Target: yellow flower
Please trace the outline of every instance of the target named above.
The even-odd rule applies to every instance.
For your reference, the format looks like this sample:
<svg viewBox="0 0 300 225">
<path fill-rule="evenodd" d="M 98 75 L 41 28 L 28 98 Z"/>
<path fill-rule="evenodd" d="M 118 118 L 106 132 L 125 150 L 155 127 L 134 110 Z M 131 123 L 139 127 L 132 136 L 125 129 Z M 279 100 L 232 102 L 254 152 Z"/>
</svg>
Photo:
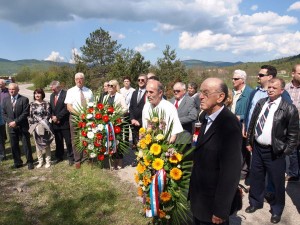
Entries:
<svg viewBox="0 0 300 225">
<path fill-rule="evenodd" d="M 159 122 L 159 118 L 157 117 L 153 117 L 151 121 L 155 123 Z"/>
<path fill-rule="evenodd" d="M 144 134 L 146 131 L 144 127 L 141 127 L 139 130 L 139 134 Z"/>
<path fill-rule="evenodd" d="M 138 174 L 135 173 L 134 176 L 135 182 L 138 183 L 139 182 L 139 178 Z"/>
<path fill-rule="evenodd" d="M 138 187 L 138 196 L 142 197 L 143 195 L 143 191 L 141 187 Z"/>
<path fill-rule="evenodd" d="M 172 197 L 170 193 L 166 192 L 162 192 L 160 195 L 160 199 L 164 202 L 168 202 L 171 198 Z"/>
<path fill-rule="evenodd" d="M 157 155 L 161 153 L 161 146 L 158 144 L 155 143 L 151 145 L 150 149 L 150 153 L 155 154 L 153 155 Z"/>
<path fill-rule="evenodd" d="M 145 137 L 145 142 L 147 145 L 151 143 L 152 139 L 150 134 L 147 134 Z"/>
<path fill-rule="evenodd" d="M 139 142 L 139 144 L 140 148 L 145 149 L 147 148 L 147 144 L 145 143 L 145 139 L 141 139 Z"/>
<path fill-rule="evenodd" d="M 144 186 L 148 186 L 149 183 L 151 183 L 151 180 L 146 176 L 144 176 L 143 179 L 143 184 Z"/>
<path fill-rule="evenodd" d="M 156 136 L 156 140 L 159 141 L 164 140 L 164 135 L 163 134 L 159 134 Z"/>
<path fill-rule="evenodd" d="M 148 160 L 146 156 L 143 157 L 145 166 L 149 166 L 151 162 L 151 160 Z"/>
<path fill-rule="evenodd" d="M 181 161 L 182 159 L 182 154 L 178 153 L 177 153 L 173 155 L 169 158 L 169 161 L 172 163 L 177 163 Z"/>
<path fill-rule="evenodd" d="M 153 161 L 152 166 L 155 170 L 158 170 L 162 169 L 164 165 L 164 161 L 162 160 L 163 159 L 157 158 Z"/>
<path fill-rule="evenodd" d="M 139 174 L 145 173 L 144 172 L 146 169 L 146 167 L 140 163 L 138 163 L 137 168 L 136 168 Z"/>
<path fill-rule="evenodd" d="M 170 172 L 170 175 L 173 180 L 177 180 L 181 179 L 182 175 L 182 171 L 181 170 L 177 168 L 173 168 Z"/>
</svg>

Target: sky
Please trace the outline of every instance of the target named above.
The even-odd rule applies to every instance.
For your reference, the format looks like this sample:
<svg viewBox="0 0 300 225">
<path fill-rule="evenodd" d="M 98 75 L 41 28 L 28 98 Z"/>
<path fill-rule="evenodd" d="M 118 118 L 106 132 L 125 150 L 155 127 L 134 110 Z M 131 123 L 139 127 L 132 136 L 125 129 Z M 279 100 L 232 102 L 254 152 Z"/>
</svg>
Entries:
<svg viewBox="0 0 300 225">
<path fill-rule="evenodd" d="M 30 59 L 73 62 L 73 54 L 81 54 L 80 47 L 84 46 L 91 33 L 101 28 L 108 32 L 113 40 L 115 40 L 125 48 L 133 49 L 139 52 L 154 65 L 158 59 L 163 57 L 162 52 L 168 45 L 177 52 L 177 58 L 181 60 L 196 59 L 205 61 L 248 62 L 255 62 L 266 61 L 300 54 L 300 1 L 284 0 L 149 0 L 50 0 L 0 0 L 0 58 L 12 60 Z"/>
</svg>

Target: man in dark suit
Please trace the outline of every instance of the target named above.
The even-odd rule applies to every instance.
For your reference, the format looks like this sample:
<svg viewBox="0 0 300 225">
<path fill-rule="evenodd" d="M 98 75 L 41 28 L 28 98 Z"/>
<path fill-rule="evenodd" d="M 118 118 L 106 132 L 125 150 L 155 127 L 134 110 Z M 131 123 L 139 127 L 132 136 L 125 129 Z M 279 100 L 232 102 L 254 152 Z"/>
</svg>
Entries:
<svg viewBox="0 0 300 225">
<path fill-rule="evenodd" d="M 224 106 L 224 102 L 227 98 L 228 94 L 228 89 L 225 83 L 221 80 L 217 78 L 208 78 L 201 84 L 199 97 L 201 109 L 206 113 L 205 120 L 202 125 L 194 155 L 194 163 L 190 180 L 190 184 L 189 197 L 191 205 L 191 209 L 193 214 L 194 224 L 199 225 L 207 225 L 218 224 L 227 225 L 232 203 L 238 186 L 241 168 L 241 156 L 240 151 L 242 144 L 242 138 L 241 127 L 235 115 Z"/>
<path fill-rule="evenodd" d="M 173 88 L 174 96 L 170 101 L 173 105 L 174 104 L 177 109 L 179 119 L 184 131 L 177 136 L 175 144 L 186 144 L 186 149 L 185 147 L 184 154 L 189 148 L 190 150 L 192 140 L 193 130 L 193 123 L 196 121 L 197 117 L 197 110 L 195 104 L 194 99 L 187 95 L 186 92 L 186 86 L 183 82 L 178 82 L 174 84 Z M 192 155 L 190 155 L 184 160 L 192 160 Z"/>
<path fill-rule="evenodd" d="M 250 173 L 250 185 L 249 200 L 250 206 L 245 209 L 246 213 L 252 213 L 263 207 L 265 188 L 265 175 L 267 171 L 270 180 L 274 186 L 274 198 L 269 202 L 271 207 L 271 223 L 277 223 L 281 220 L 281 216 L 285 205 L 285 156 L 293 152 L 297 145 L 298 134 L 299 130 L 299 116 L 297 108 L 292 104 L 285 100 L 281 96 L 284 90 L 285 83 L 282 79 L 274 78 L 269 81 L 268 88 L 268 97 L 258 101 L 253 112 L 249 125 L 247 141 L 247 149 L 252 152 L 252 159 Z"/>
<path fill-rule="evenodd" d="M 3 117 L 4 121 L 8 124 L 11 147 L 14 163 L 13 168 L 18 168 L 22 167 L 23 163 L 21 158 L 21 154 L 19 144 L 19 140 L 21 140 L 23 145 L 23 150 L 27 160 L 28 169 L 30 170 L 34 168 L 33 163 L 32 151 L 30 141 L 29 126 L 27 117 L 29 116 L 29 99 L 19 94 L 19 86 L 15 83 L 10 83 L 8 87 L 9 91 L 10 97 L 6 97 L 3 101 Z"/>
<path fill-rule="evenodd" d="M 52 128 L 54 132 L 56 146 L 56 150 L 55 154 L 56 158 L 56 163 L 63 161 L 64 155 L 64 139 L 66 144 L 67 150 L 67 154 L 69 161 L 69 166 L 73 165 L 74 161 L 74 156 L 72 146 L 70 130 L 69 118 L 70 114 L 64 101 L 66 96 L 66 91 L 62 89 L 59 81 L 52 81 L 50 85 L 53 92 L 50 97 L 50 108 L 52 124 Z"/>
<path fill-rule="evenodd" d="M 129 110 L 129 116 L 131 124 L 132 130 L 133 148 L 135 151 L 139 138 L 139 130 L 142 126 L 142 111 L 145 103 L 146 97 L 146 93 L 147 75 L 143 74 L 140 74 L 138 78 L 138 85 L 139 87 L 133 92 L 130 103 Z"/>
</svg>

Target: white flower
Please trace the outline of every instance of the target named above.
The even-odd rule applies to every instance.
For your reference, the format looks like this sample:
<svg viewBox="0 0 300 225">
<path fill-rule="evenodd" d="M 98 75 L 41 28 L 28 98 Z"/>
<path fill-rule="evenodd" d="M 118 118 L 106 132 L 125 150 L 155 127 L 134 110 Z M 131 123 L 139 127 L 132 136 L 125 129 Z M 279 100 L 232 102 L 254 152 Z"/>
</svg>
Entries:
<svg viewBox="0 0 300 225">
<path fill-rule="evenodd" d="M 143 185 L 143 181 L 140 180 L 138 184 L 141 185 Z"/>
<path fill-rule="evenodd" d="M 87 133 L 87 137 L 90 139 L 93 139 L 94 137 L 94 133 L 90 131 Z"/>
<path fill-rule="evenodd" d="M 89 150 L 93 150 L 94 149 L 94 145 L 93 144 L 89 144 L 88 147 Z"/>
<path fill-rule="evenodd" d="M 101 131 L 104 129 L 104 125 L 102 124 L 98 124 L 97 127 L 98 130 Z"/>
<path fill-rule="evenodd" d="M 144 192 L 146 190 L 145 186 L 143 186 L 142 189 Z"/>
<path fill-rule="evenodd" d="M 139 158 L 142 158 L 143 156 L 143 151 L 141 150 L 139 150 L 138 155 Z"/>
<path fill-rule="evenodd" d="M 88 114 L 87 113 L 86 118 L 89 119 L 93 118 L 93 114 Z"/>
<path fill-rule="evenodd" d="M 97 133 L 98 130 L 96 126 L 95 128 L 92 128 L 92 131 L 93 133 Z"/>
<path fill-rule="evenodd" d="M 91 153 L 90 156 L 91 158 L 95 158 L 96 156 L 96 154 L 95 153 Z"/>
<path fill-rule="evenodd" d="M 181 165 L 177 165 L 178 168 L 181 168 Z"/>
<path fill-rule="evenodd" d="M 92 102 L 88 102 L 88 104 L 87 104 L 89 107 L 93 107 L 94 105 L 94 103 Z"/>
<path fill-rule="evenodd" d="M 166 215 L 165 218 L 168 220 L 171 218 L 170 215 Z"/>
</svg>

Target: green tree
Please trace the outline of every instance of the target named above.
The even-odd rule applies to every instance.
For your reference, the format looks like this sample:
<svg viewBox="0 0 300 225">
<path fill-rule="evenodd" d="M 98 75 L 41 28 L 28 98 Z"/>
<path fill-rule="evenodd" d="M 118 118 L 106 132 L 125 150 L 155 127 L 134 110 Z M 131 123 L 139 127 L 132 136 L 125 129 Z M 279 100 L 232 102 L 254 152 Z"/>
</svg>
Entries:
<svg viewBox="0 0 300 225">
<path fill-rule="evenodd" d="M 32 77 L 31 71 L 29 67 L 27 65 L 26 67 L 22 67 L 20 71 L 19 71 L 15 77 L 15 79 L 18 83 L 19 82 L 31 81 Z"/>
</svg>

